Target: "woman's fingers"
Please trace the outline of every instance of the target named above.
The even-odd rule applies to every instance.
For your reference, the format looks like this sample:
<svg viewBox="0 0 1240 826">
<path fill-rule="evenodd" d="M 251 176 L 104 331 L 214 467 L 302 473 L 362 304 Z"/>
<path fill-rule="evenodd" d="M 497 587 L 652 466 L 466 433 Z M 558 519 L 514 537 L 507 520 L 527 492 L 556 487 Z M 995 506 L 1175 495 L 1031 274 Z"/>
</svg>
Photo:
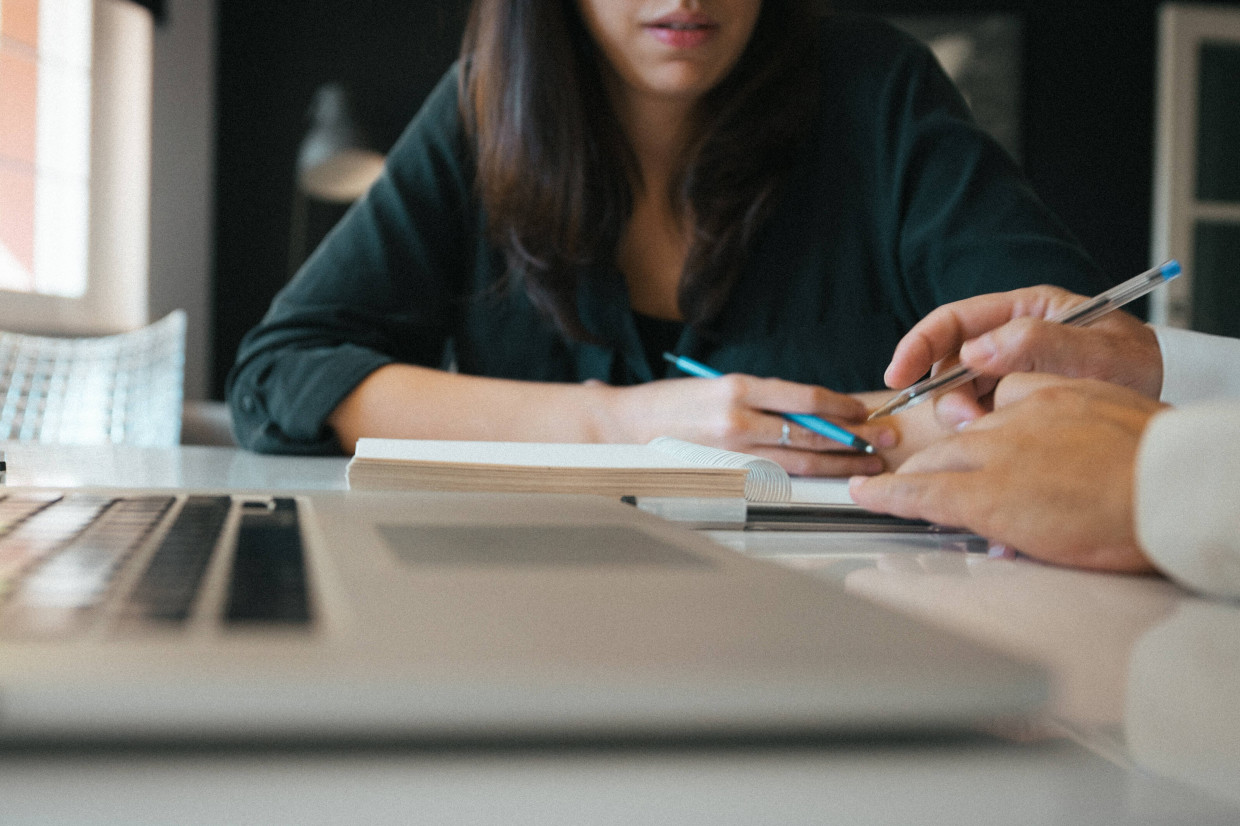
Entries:
<svg viewBox="0 0 1240 826">
<path fill-rule="evenodd" d="M 787 447 L 758 446 L 744 452 L 774 460 L 793 476 L 826 477 L 870 476 L 883 472 L 886 468 L 882 457 L 857 451 L 835 452 L 823 452 Z"/>
<path fill-rule="evenodd" d="M 815 415 L 837 423 L 862 422 L 868 413 L 866 405 L 853 396 L 835 392 L 819 386 L 768 378 L 762 378 L 736 374 L 712 381 L 733 381 L 732 394 L 736 402 L 758 410 Z"/>
<path fill-rule="evenodd" d="M 838 452 L 857 453 L 857 449 L 840 441 L 773 414 L 766 414 L 767 420 L 755 425 L 755 443 L 760 445 L 821 452 Z M 883 423 L 864 424 L 839 424 L 844 431 L 859 437 L 880 450 L 894 447 L 898 440 L 898 435 L 894 429 Z"/>
</svg>

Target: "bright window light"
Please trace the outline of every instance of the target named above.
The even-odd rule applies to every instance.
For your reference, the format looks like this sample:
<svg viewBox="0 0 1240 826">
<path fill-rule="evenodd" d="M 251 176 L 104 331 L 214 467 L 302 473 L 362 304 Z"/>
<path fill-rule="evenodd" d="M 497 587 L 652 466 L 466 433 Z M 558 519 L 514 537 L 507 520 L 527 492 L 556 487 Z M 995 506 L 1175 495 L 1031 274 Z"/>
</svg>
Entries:
<svg viewBox="0 0 1240 826">
<path fill-rule="evenodd" d="M 0 330 L 51 335 L 97 335 L 131 330 L 148 322 L 151 89 L 153 22 L 149 10 L 129 0 L 0 0 Z"/>
<path fill-rule="evenodd" d="M 15 292 L 80 298 L 88 288 L 92 40 L 92 0 L 0 0 L 0 98 L 6 101 L 0 121 L 0 217 L 0 288 Z"/>
</svg>

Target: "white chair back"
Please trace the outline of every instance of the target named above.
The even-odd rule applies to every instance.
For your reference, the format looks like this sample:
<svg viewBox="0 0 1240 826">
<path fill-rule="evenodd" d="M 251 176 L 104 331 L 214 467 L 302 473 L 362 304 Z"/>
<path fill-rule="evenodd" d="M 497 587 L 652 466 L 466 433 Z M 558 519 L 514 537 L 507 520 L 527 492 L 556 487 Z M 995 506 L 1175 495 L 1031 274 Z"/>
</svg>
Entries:
<svg viewBox="0 0 1240 826">
<path fill-rule="evenodd" d="M 186 313 L 177 309 L 160 320 L 138 330 L 109 336 L 82 338 L 59 338 L 0 332 L 0 439 L 60 444 L 124 444 L 146 446 L 171 446 L 180 440 L 184 376 Z"/>
</svg>

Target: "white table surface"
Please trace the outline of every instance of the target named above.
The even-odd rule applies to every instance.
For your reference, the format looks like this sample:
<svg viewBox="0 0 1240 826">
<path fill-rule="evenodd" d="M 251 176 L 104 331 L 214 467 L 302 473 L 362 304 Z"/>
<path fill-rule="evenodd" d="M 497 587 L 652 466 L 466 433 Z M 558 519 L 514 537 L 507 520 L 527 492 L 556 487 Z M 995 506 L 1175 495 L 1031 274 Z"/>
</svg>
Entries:
<svg viewBox="0 0 1240 826">
<path fill-rule="evenodd" d="M 1054 696 L 1045 714 L 1019 729 L 948 740 L 543 747 L 334 749 L 0 751 L 0 823 L 595 823 L 1240 824 L 1240 604 L 1199 599 L 1161 578 L 1097 574 L 1052 568 L 1025 560 L 992 559 L 951 537 L 720 531 L 711 536 L 735 549 L 813 572 L 860 594 L 996 647 L 1046 664 L 1054 678 Z M 8 457 L 8 485 L 220 488 L 344 489 L 344 459 L 259 456 L 227 448 L 57 448 L 0 442 Z"/>
</svg>

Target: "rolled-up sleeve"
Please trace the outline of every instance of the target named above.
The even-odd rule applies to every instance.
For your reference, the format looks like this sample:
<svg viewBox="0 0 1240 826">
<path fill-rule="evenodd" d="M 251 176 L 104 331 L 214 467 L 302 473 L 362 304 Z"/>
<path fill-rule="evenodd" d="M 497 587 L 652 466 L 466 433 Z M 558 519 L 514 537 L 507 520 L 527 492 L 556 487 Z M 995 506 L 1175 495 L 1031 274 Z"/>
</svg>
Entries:
<svg viewBox="0 0 1240 826">
<path fill-rule="evenodd" d="M 446 75 L 389 154 L 383 173 L 365 197 L 355 204 L 278 296 L 258 326 L 245 336 L 226 384 L 235 437 L 242 446 L 261 452 L 318 454 L 339 452 L 341 446 L 325 420 L 345 397 L 370 373 L 393 361 L 441 367 L 449 339 L 452 315 L 464 282 L 477 218 L 457 102 L 455 69 Z"/>
</svg>

